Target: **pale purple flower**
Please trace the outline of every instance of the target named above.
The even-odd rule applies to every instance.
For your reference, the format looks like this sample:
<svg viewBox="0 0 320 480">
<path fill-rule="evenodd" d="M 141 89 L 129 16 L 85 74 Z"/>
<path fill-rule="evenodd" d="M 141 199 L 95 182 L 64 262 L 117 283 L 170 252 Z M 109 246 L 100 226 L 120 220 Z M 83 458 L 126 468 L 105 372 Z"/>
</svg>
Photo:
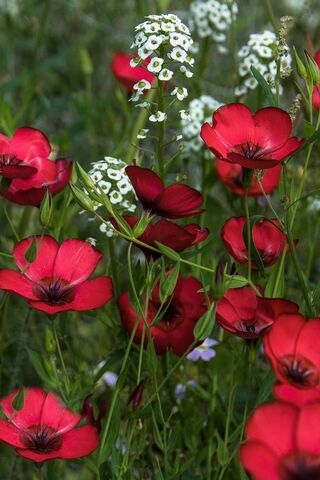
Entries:
<svg viewBox="0 0 320 480">
<path fill-rule="evenodd" d="M 177 384 L 175 388 L 175 394 L 176 400 L 181 401 L 185 399 L 186 395 L 187 387 L 191 388 L 195 388 L 197 386 L 197 382 L 194 380 L 188 380 L 185 385 L 183 384 Z"/>
<path fill-rule="evenodd" d="M 110 371 L 106 371 L 103 375 L 103 380 L 107 387 L 114 388 L 116 384 L 118 379 L 118 375 L 115 373 Z"/>
<path fill-rule="evenodd" d="M 192 361 L 195 362 L 201 359 L 202 360 L 207 362 L 208 361 L 215 357 L 216 353 L 213 347 L 217 345 L 218 343 L 217 341 L 211 338 L 206 338 L 202 344 L 194 349 L 187 355 L 187 359 Z"/>
</svg>

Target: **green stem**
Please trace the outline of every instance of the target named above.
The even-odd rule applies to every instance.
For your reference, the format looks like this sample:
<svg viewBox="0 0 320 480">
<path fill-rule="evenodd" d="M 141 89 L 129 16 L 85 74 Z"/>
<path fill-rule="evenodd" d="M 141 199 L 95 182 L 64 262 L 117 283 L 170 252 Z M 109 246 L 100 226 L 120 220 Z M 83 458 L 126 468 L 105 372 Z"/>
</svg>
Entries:
<svg viewBox="0 0 320 480">
<path fill-rule="evenodd" d="M 69 377 L 64 360 L 62 352 L 60 345 L 59 339 L 56 328 L 56 319 L 52 320 L 52 325 L 53 333 L 57 348 L 59 358 L 62 368 L 64 375 L 64 382 L 66 390 L 66 396 L 69 400 L 70 386 L 70 381 Z"/>
<path fill-rule="evenodd" d="M 114 238 L 108 236 L 107 240 L 110 256 L 110 261 L 112 276 L 115 292 L 115 297 L 120 291 L 120 286 L 119 271 L 117 265 L 117 261 L 115 249 L 115 245 Z"/>
<path fill-rule="evenodd" d="M 247 236 L 248 246 L 248 277 L 249 283 L 251 280 L 252 261 L 251 256 L 251 238 L 250 219 L 248 203 L 248 188 L 246 188 L 245 192 L 244 201 L 244 205 L 246 220 Z"/>
<path fill-rule="evenodd" d="M 266 200 L 269 207 L 276 219 L 278 220 L 280 226 L 281 224 L 282 226 L 282 222 L 280 219 L 271 202 L 265 191 L 260 178 L 258 177 L 257 176 L 257 181 L 260 189 L 263 195 Z"/>
<path fill-rule="evenodd" d="M 159 170 L 160 176 L 163 180 L 165 175 L 164 154 L 164 145 L 165 125 L 165 121 L 161 121 L 163 122 L 158 122 L 158 139 L 157 150 Z M 164 112 L 164 82 L 159 80 L 158 81 L 158 111 Z"/>
</svg>

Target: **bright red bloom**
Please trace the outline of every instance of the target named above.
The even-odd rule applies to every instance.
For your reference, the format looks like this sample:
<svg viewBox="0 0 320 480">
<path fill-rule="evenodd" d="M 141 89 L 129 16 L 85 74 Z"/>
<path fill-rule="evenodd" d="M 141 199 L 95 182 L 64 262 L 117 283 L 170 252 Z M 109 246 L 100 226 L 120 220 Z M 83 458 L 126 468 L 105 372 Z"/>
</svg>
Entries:
<svg viewBox="0 0 320 480">
<path fill-rule="evenodd" d="M 258 407 L 253 413 L 247 423 L 246 430 L 247 441 L 240 448 L 240 459 L 244 468 L 254 480 L 320 480 L 320 402 L 315 402 L 304 406 L 301 410 L 294 406 L 284 402 L 273 402 Z"/>
<path fill-rule="evenodd" d="M 8 269 L 0 269 L 0 289 L 15 293 L 27 299 L 32 307 L 50 314 L 71 310 L 82 311 L 95 309 L 101 307 L 113 297 L 112 280 L 108 277 L 99 277 L 92 280 L 87 280 L 92 273 L 103 255 L 88 243 L 77 239 L 67 239 L 60 246 L 55 239 L 50 236 L 36 236 L 37 251 L 35 260 L 29 263 L 26 258 L 26 254 L 31 246 L 34 237 L 27 238 L 19 242 L 15 247 L 13 252 L 17 265 L 22 273 Z"/>
<path fill-rule="evenodd" d="M 253 339 L 263 336 L 273 325 L 281 313 L 294 313 L 298 312 L 299 308 L 295 303 L 282 299 L 267 298 L 257 296 L 250 286 L 240 288 L 228 289 L 225 293 L 222 299 L 218 301 L 216 313 L 216 320 L 222 328 L 233 334 L 246 339 Z"/>
<path fill-rule="evenodd" d="M 8 189 L 0 191 L 0 194 L 9 200 L 22 205 L 39 205 L 45 195 L 46 189 L 50 190 L 52 194 L 56 194 L 66 186 L 70 179 L 72 171 L 72 163 L 65 159 L 58 159 L 56 162 L 49 160 L 51 149 L 49 142 L 43 133 L 36 129 L 24 127 L 17 130 L 11 140 L 0 133 L 0 175 L 7 178 L 12 179 Z"/>
<path fill-rule="evenodd" d="M 83 417 L 65 408 L 58 397 L 52 393 L 47 393 L 39 388 L 24 388 L 24 404 L 20 411 L 15 410 L 12 404 L 18 392 L 16 391 L 4 398 L 0 402 L 2 409 L 8 420 L 0 419 L 0 440 L 14 447 L 18 454 L 35 462 L 41 462 L 57 458 L 69 459 L 82 457 L 88 455 L 96 449 L 99 441 L 97 429 L 90 425 L 86 425 L 79 428 L 75 428 Z"/>
<path fill-rule="evenodd" d="M 162 310 L 163 314 L 160 320 L 156 325 L 150 328 L 150 333 L 154 342 L 155 351 L 160 355 L 164 354 L 167 349 L 172 349 L 176 355 L 181 356 L 187 350 L 194 340 L 193 330 L 197 322 L 207 309 L 205 295 L 199 291 L 203 285 L 195 278 L 191 276 L 183 278 L 180 274 L 171 299 L 165 304 Z M 138 315 L 130 303 L 129 293 L 127 292 L 120 296 L 118 303 L 120 310 L 122 323 L 130 335 L 132 331 Z M 147 317 L 147 322 L 150 326 L 160 307 L 161 303 L 159 295 L 159 283 L 154 289 L 148 304 Z M 140 344 L 143 330 L 143 320 L 140 316 L 136 333 L 134 339 L 136 343 Z M 147 345 L 147 333 L 146 331 L 144 344 Z"/>
<path fill-rule="evenodd" d="M 148 210 L 157 215 L 168 218 L 175 219 L 183 218 L 202 213 L 205 210 L 199 208 L 204 201 L 202 195 L 196 190 L 184 184 L 175 183 L 167 187 L 165 187 L 161 179 L 156 173 L 149 169 L 136 166 L 130 166 L 126 168 L 126 172 L 131 182 L 137 196 L 139 200 L 142 204 L 145 210 Z"/>
<path fill-rule="evenodd" d="M 310 389 L 316 389 L 320 393 L 320 350 L 316 340 L 320 335 L 320 318 L 316 318 L 307 320 L 300 314 L 291 314 L 287 313 L 280 316 L 270 332 L 264 338 L 264 350 L 280 383 L 290 384 L 297 389 L 305 390 Z"/>
<path fill-rule="evenodd" d="M 279 108 L 273 107 L 261 108 L 254 115 L 246 105 L 239 103 L 233 103 L 221 107 L 213 113 L 213 122 L 212 127 L 207 123 L 202 126 L 201 137 L 207 146 L 217 158 L 252 169 L 267 169 L 275 166 L 302 146 L 303 141 L 294 136 L 290 137 L 292 129 L 292 124 L 289 114 Z"/>
<path fill-rule="evenodd" d="M 270 266 L 274 264 L 285 247 L 286 243 L 286 236 L 274 225 L 278 223 L 276 219 L 272 221 L 265 219 L 254 224 L 253 231 L 253 241 L 265 267 Z M 243 264 L 248 264 L 248 252 L 243 237 L 243 229 L 246 223 L 246 217 L 242 216 L 243 217 L 232 217 L 226 221 L 221 230 L 221 237 L 227 250 L 235 260 Z M 256 268 L 254 261 L 251 267 Z"/>
<path fill-rule="evenodd" d="M 204 241 L 209 236 L 209 230 L 206 228 L 202 229 L 198 224 L 189 224 L 184 226 L 180 226 L 167 220 L 162 219 L 152 224 L 148 224 L 143 234 L 138 237 L 138 240 L 153 247 L 158 248 L 155 242 L 159 242 L 168 247 L 178 252 L 182 251 Z M 139 220 L 139 218 L 133 215 L 124 215 L 124 220 L 133 228 Z M 144 253 L 148 257 L 158 258 L 159 254 L 141 246 L 137 245 Z M 118 228 L 116 221 L 112 220 L 113 225 Z"/>
<path fill-rule="evenodd" d="M 313 87 L 313 95 L 312 99 L 313 105 L 318 111 L 320 108 L 320 85 L 318 85 Z M 315 56 L 314 59 L 320 69 L 320 51 L 318 51 Z"/>
<path fill-rule="evenodd" d="M 291 384 L 276 382 L 273 388 L 273 393 L 276 398 L 295 405 L 300 408 L 306 404 L 315 401 L 320 401 L 320 389 L 316 388 L 305 389 L 297 388 Z"/>
<path fill-rule="evenodd" d="M 130 60 L 135 57 L 119 52 L 115 52 L 112 63 L 111 67 L 114 75 L 118 82 L 123 86 L 129 91 L 132 91 L 134 84 L 142 80 L 145 80 L 151 83 L 156 79 L 155 75 L 144 68 L 140 66 L 134 67 L 130 67 Z M 145 59 L 145 66 L 149 63 L 150 59 Z"/>
<path fill-rule="evenodd" d="M 225 160 L 216 159 L 216 171 L 219 178 L 224 185 L 235 194 L 241 196 L 245 196 L 245 189 L 242 182 L 243 170 L 241 166 L 235 163 L 226 162 Z M 262 178 L 261 183 L 266 194 L 271 194 L 279 185 L 281 173 L 281 165 L 278 165 L 273 168 L 266 170 Z M 252 183 L 248 190 L 248 196 L 258 196 L 263 195 L 256 178 L 253 175 Z"/>
</svg>

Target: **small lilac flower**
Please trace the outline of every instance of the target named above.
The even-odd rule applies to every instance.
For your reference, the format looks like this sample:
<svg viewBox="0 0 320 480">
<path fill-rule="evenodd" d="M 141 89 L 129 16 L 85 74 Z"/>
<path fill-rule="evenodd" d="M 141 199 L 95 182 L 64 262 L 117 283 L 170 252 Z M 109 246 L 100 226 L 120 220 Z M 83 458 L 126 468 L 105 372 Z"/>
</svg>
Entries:
<svg viewBox="0 0 320 480">
<path fill-rule="evenodd" d="M 115 373 L 110 371 L 106 371 L 103 375 L 103 380 L 107 387 L 114 388 L 116 384 L 118 379 L 118 375 Z"/>
<path fill-rule="evenodd" d="M 197 382 L 194 380 L 188 380 L 185 385 L 183 384 L 177 384 L 175 388 L 175 396 L 177 401 L 181 401 L 185 399 L 186 395 L 187 387 L 191 388 L 195 388 L 197 386 Z"/>
<path fill-rule="evenodd" d="M 201 345 L 197 347 L 193 350 L 187 355 L 187 359 L 192 361 L 195 362 L 199 360 L 200 359 L 207 362 L 208 361 L 215 357 L 216 353 L 214 349 L 209 347 L 213 347 L 217 345 L 219 343 L 215 340 L 207 337 Z"/>
</svg>

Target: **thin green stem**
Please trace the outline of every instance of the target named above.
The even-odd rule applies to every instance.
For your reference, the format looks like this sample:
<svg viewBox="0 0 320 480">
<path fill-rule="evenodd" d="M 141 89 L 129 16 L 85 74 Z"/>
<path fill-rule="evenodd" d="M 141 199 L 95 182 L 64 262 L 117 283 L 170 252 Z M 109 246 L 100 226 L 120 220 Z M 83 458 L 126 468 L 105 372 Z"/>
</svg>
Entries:
<svg viewBox="0 0 320 480">
<path fill-rule="evenodd" d="M 246 188 L 245 192 L 244 201 L 244 205 L 246 220 L 247 235 L 247 239 L 248 245 L 247 244 L 248 254 L 248 280 L 251 281 L 252 260 L 251 257 L 251 236 L 250 219 L 248 203 L 248 188 Z"/>
<path fill-rule="evenodd" d="M 57 348 L 59 358 L 62 368 L 64 376 L 64 382 L 66 390 L 66 394 L 67 398 L 69 398 L 70 388 L 70 381 L 67 369 L 64 360 L 57 331 L 56 326 L 56 320 L 55 318 L 52 322 L 52 327 L 53 333 Z"/>
<path fill-rule="evenodd" d="M 266 200 L 269 207 L 275 217 L 278 221 L 281 226 L 282 224 L 282 222 L 274 208 L 270 200 L 265 191 L 260 178 L 258 177 L 257 176 L 257 181 L 260 189 L 263 195 Z"/>
<path fill-rule="evenodd" d="M 160 176 L 163 180 L 165 175 L 164 154 L 164 147 L 165 125 L 165 120 L 158 123 L 158 136 L 157 151 L 159 170 Z M 164 112 L 164 82 L 158 79 L 158 111 Z"/>
<path fill-rule="evenodd" d="M 5 215 L 6 218 L 8 222 L 12 232 L 14 236 L 16 241 L 18 242 L 20 241 L 20 237 L 9 215 L 5 205 L 3 203 L 3 208 Z"/>
</svg>

